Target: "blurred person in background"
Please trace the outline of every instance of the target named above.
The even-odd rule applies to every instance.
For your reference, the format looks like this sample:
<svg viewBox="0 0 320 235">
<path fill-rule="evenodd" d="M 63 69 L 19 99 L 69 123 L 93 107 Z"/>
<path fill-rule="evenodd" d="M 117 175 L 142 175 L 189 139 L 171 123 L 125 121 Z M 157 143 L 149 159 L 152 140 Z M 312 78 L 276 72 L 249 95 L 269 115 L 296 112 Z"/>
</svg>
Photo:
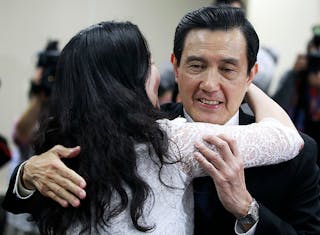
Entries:
<svg viewBox="0 0 320 235">
<path fill-rule="evenodd" d="M 0 168 L 6 164 L 11 158 L 11 155 L 6 138 L 4 136 L 0 135 Z"/>
<path fill-rule="evenodd" d="M 308 42 L 306 54 L 299 54 L 292 69 L 285 73 L 279 82 L 278 89 L 273 98 L 278 103 L 286 110 L 299 130 L 304 132 L 314 138 L 318 145 L 318 165 L 320 165 L 320 155 L 319 151 L 320 141 L 320 25 L 317 25 L 312 28 L 313 36 L 309 42 Z"/>
<path fill-rule="evenodd" d="M 318 160 L 317 162 L 320 167 L 320 154 L 319 150 L 320 146 L 320 54 L 319 52 L 315 54 L 312 53 L 308 55 L 307 60 L 307 69 L 301 78 L 301 83 L 298 88 L 298 95 L 297 104 L 294 110 L 293 115 L 293 120 L 296 124 L 297 128 L 306 133 L 315 139 L 318 145 Z"/>
<path fill-rule="evenodd" d="M 11 155 L 6 138 L 0 134 L 0 168 L 6 164 L 11 158 Z M 1 77 L 0 79 L 0 89 L 1 87 Z M 0 224 L 1 226 L 1 222 Z"/>
<path fill-rule="evenodd" d="M 52 84 L 55 75 L 56 67 L 60 52 L 58 48 L 58 41 L 49 41 L 47 44 L 45 49 L 39 53 L 35 71 L 30 83 L 29 94 L 29 101 L 26 108 L 18 119 L 14 127 L 13 134 L 13 140 L 16 146 L 16 148 L 13 154 L 13 160 L 11 166 L 11 173 L 15 166 L 28 159 L 33 154 L 32 145 L 33 138 L 32 137 L 38 126 L 38 121 L 44 106 L 50 97 Z M 28 221 L 29 214 L 25 214 L 15 215 L 11 213 L 7 213 L 7 229 L 6 235 L 23 234 L 38 234 L 38 231 L 34 223 Z"/>
<path fill-rule="evenodd" d="M 0 134 L 0 168 L 10 161 L 11 157 L 11 153 L 7 142 L 6 138 Z M 4 229 L 6 222 L 6 213 L 0 206 L 0 235 L 4 234 Z M 1 194 L 0 196 L 0 204 L 1 204 L 3 200 L 3 196 Z M 1 86 L 1 77 L 0 79 L 0 88 Z"/>
<path fill-rule="evenodd" d="M 295 107 L 296 99 L 296 88 L 295 83 L 296 83 L 300 73 L 303 71 L 307 68 L 307 59 L 306 54 L 298 54 L 292 68 L 284 73 L 279 80 L 276 91 L 272 97 L 277 103 L 285 109 L 290 116 L 292 116 L 293 110 L 294 105 Z"/>
<path fill-rule="evenodd" d="M 300 78 L 303 77 L 308 69 L 308 55 L 315 55 L 320 53 L 320 26 L 314 26 L 312 29 L 313 35 L 311 39 L 307 45 L 306 52 L 302 54 L 298 54 L 294 63 L 293 67 L 286 72 L 284 74 L 280 79 L 275 93 L 272 98 L 286 110 L 291 117 L 293 114 L 293 110 L 296 105 L 297 101 L 298 92 L 296 88 L 300 85 Z"/>
<path fill-rule="evenodd" d="M 11 158 L 11 154 L 6 140 L 1 134 L 0 137 L 0 168 L 6 164 Z M 0 235 L 4 234 L 4 230 L 6 222 L 6 213 L 0 206 Z M 0 204 L 2 203 L 3 199 L 3 195 L 0 195 Z"/>
<path fill-rule="evenodd" d="M 159 69 L 160 73 L 160 83 L 159 87 L 158 92 L 159 103 L 160 105 L 165 103 L 176 102 L 176 98 L 175 91 L 177 85 L 176 84 L 174 72 L 172 66 L 172 64 L 168 62 L 169 63 L 163 63 L 160 67 Z"/>
</svg>

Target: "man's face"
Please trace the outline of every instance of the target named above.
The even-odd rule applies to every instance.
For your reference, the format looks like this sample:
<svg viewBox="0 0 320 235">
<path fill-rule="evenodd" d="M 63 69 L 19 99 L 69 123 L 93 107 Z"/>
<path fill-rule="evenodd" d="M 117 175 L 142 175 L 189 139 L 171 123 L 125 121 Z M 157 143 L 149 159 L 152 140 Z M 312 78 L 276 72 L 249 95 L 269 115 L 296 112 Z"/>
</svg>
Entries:
<svg viewBox="0 0 320 235">
<path fill-rule="evenodd" d="M 315 88 L 320 89 L 320 70 L 318 71 L 313 71 L 313 72 L 309 74 L 308 78 L 310 86 Z"/>
<path fill-rule="evenodd" d="M 179 88 L 179 94 L 185 109 L 194 121 L 214 123 L 215 124 L 224 124 L 238 111 L 247 89 L 251 82 L 257 71 L 257 65 L 254 66 L 248 76 L 247 69 L 246 42 L 242 32 L 238 29 L 234 29 L 227 31 L 215 31 L 204 29 L 195 29 L 190 31 L 187 35 L 181 57 L 180 65 L 178 66 L 175 58 L 173 56 L 173 62 L 176 78 Z"/>
</svg>

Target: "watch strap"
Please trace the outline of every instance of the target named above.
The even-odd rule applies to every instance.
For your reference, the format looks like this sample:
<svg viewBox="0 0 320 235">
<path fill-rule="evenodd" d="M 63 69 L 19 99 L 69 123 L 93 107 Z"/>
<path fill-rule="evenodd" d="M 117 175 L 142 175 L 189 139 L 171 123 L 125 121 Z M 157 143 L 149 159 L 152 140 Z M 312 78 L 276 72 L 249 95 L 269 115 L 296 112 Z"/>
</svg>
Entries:
<svg viewBox="0 0 320 235">
<path fill-rule="evenodd" d="M 259 205 L 257 201 L 253 198 L 253 199 L 249 207 L 247 215 L 239 217 L 237 220 L 237 224 L 238 226 L 242 231 L 243 232 L 247 232 L 254 224 L 258 222 L 259 218 Z"/>
</svg>

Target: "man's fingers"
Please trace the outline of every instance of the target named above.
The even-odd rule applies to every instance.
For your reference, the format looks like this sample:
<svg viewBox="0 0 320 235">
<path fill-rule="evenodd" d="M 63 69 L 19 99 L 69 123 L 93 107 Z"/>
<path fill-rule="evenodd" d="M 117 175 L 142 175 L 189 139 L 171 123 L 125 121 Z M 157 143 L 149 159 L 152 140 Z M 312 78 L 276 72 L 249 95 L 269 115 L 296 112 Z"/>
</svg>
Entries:
<svg viewBox="0 0 320 235">
<path fill-rule="evenodd" d="M 240 156 L 239 151 L 237 144 L 237 143 L 234 138 L 231 137 L 223 134 L 217 136 L 227 142 L 229 146 L 231 151 L 235 157 L 236 157 Z"/>
<path fill-rule="evenodd" d="M 67 206 L 68 208 L 69 203 L 65 200 L 59 197 L 54 193 L 52 191 L 48 191 L 47 193 L 46 191 L 46 196 L 50 198 L 60 204 L 61 206 L 66 208 Z"/>
<path fill-rule="evenodd" d="M 61 205 L 63 206 L 65 203 L 66 202 L 74 207 L 78 207 L 80 204 L 80 202 L 79 198 L 78 198 L 70 192 L 66 190 L 66 189 L 55 183 L 48 183 L 47 186 L 47 191 L 45 192 L 43 192 L 56 201 Z"/>
<path fill-rule="evenodd" d="M 195 152 L 194 154 L 195 158 L 199 163 L 202 168 L 214 179 L 221 176 L 219 176 L 220 174 L 218 170 L 217 170 L 213 164 L 208 161 L 206 157 L 205 157 L 199 152 Z"/>
<path fill-rule="evenodd" d="M 35 185 L 39 192 L 43 195 L 50 198 L 59 203 L 62 207 L 66 207 L 69 205 L 68 201 L 63 198 L 61 198 L 53 191 L 51 191 L 51 188 L 57 188 L 57 185 L 55 186 L 54 187 L 55 183 L 50 182 L 46 182 L 46 185 L 42 184 L 41 182 L 35 181 Z"/>
<path fill-rule="evenodd" d="M 209 136 L 205 136 L 204 135 L 203 140 L 212 145 L 214 145 L 221 156 L 226 162 L 229 162 L 234 160 L 234 155 L 231 149 L 228 141 L 232 142 L 232 140 L 227 138 L 226 136 L 226 139 L 224 139 L 219 136 L 215 136 L 211 135 Z"/>
<path fill-rule="evenodd" d="M 80 146 L 78 146 L 71 148 L 67 148 L 61 145 L 55 145 L 51 150 L 58 154 L 59 157 L 66 158 L 72 158 L 77 156 L 78 155 L 79 155 L 81 149 Z"/>
<path fill-rule="evenodd" d="M 235 141 L 231 138 L 224 135 L 216 136 L 210 135 L 212 136 L 204 136 L 203 139 L 208 143 L 215 146 L 220 155 L 219 157 L 215 157 L 212 150 L 211 150 L 206 146 L 202 148 L 207 150 L 205 151 L 198 148 L 200 152 L 204 155 L 204 157 L 208 159 L 222 175 L 224 178 L 229 179 L 236 177 L 237 173 L 243 168 L 243 162 L 238 152 L 238 149 Z"/>
<path fill-rule="evenodd" d="M 57 202 L 62 206 L 65 207 L 69 204 L 77 208 L 80 204 L 80 199 L 83 199 L 86 195 L 85 191 L 62 177 L 58 175 L 55 175 L 55 177 L 47 180 L 44 184 L 40 182 L 36 181 L 35 183 L 37 188 L 40 192 L 42 194 L 51 198 Z M 71 189 L 70 191 L 68 190 Z"/>
<path fill-rule="evenodd" d="M 73 170 L 69 168 L 66 166 L 61 162 L 63 165 L 57 169 L 56 170 L 57 176 L 62 176 L 64 178 L 69 180 L 75 184 L 82 188 L 85 188 L 86 186 L 86 181 L 78 174 Z M 68 186 L 67 184 L 66 186 Z"/>
<path fill-rule="evenodd" d="M 59 174 L 58 174 L 53 177 L 55 178 L 51 180 L 61 187 L 71 193 L 75 196 L 80 199 L 84 199 L 86 196 L 86 192 L 80 187 L 79 186 L 76 182 L 70 180 L 70 178 L 66 178 Z"/>
<path fill-rule="evenodd" d="M 81 187 L 83 189 L 86 185 L 86 181 L 78 174 L 74 171 L 65 166 L 65 165 L 61 160 L 57 165 L 57 171 L 61 176 L 65 177 Z M 80 146 L 79 146 L 72 148 L 67 148 L 61 145 L 56 145 L 50 150 L 48 150 L 52 152 L 51 153 L 56 155 L 60 158 L 70 158 L 78 156 L 80 152 Z"/>
<path fill-rule="evenodd" d="M 58 145 L 48 151 L 40 155 L 31 157 L 25 164 L 22 177 L 24 185 L 28 188 L 31 186 L 37 188 L 40 193 L 51 198 L 57 202 L 62 206 L 66 207 L 70 204 L 75 207 L 80 206 L 80 200 L 86 198 L 86 193 L 83 189 L 87 185 L 84 179 L 74 171 L 70 169 L 62 162 L 61 157 L 72 157 L 78 155 L 80 151 L 80 147 L 68 148 Z"/>
<path fill-rule="evenodd" d="M 215 168 L 220 169 L 224 167 L 225 165 L 224 161 L 223 161 L 219 155 L 207 146 L 204 144 L 200 142 L 196 142 L 195 145 L 195 146 L 197 149 L 201 154 L 203 158 L 207 159 L 207 161 L 215 166 Z"/>
<path fill-rule="evenodd" d="M 71 158 L 78 156 L 81 150 L 80 146 L 76 146 L 76 147 L 70 149 L 70 154 L 67 156 Z"/>
</svg>

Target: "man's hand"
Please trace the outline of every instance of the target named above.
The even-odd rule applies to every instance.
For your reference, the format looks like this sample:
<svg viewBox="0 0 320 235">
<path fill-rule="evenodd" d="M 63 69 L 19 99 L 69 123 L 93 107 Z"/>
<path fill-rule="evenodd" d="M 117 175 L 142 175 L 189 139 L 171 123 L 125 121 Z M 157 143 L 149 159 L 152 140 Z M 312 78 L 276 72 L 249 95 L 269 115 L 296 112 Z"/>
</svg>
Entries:
<svg viewBox="0 0 320 235">
<path fill-rule="evenodd" d="M 57 145 L 43 154 L 34 156 L 27 160 L 24 166 L 21 179 L 24 186 L 28 189 L 36 189 L 45 196 L 49 197 L 60 204 L 61 206 L 66 207 L 70 204 L 75 207 L 80 205 L 80 199 L 84 199 L 86 196 L 85 188 L 86 184 L 85 180 L 74 171 L 70 169 L 62 162 L 60 158 L 72 158 L 76 156 L 80 153 L 80 147 L 66 148 L 60 145 Z"/>
<path fill-rule="evenodd" d="M 195 157 L 206 172 L 212 177 L 215 184 L 218 196 L 225 209 L 232 213 L 237 218 L 247 214 L 249 206 L 253 199 L 246 188 L 244 173 L 243 160 L 238 151 L 235 141 L 228 137 L 223 135 L 217 136 L 207 136 L 203 137 L 203 140 L 212 145 L 216 146 L 218 153 L 215 152 L 202 143 L 196 143 L 195 146 L 200 151 L 195 153 Z"/>
</svg>

